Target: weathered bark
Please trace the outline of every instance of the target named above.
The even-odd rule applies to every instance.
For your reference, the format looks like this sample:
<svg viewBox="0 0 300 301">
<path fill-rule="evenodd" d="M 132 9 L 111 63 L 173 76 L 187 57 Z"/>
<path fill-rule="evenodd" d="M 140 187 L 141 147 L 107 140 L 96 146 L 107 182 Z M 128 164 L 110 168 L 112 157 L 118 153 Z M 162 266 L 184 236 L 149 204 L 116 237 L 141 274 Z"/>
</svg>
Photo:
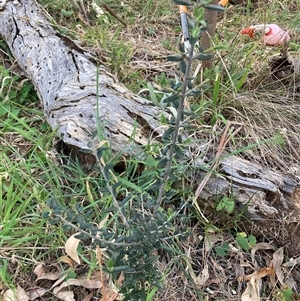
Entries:
<svg viewBox="0 0 300 301">
<path fill-rule="evenodd" d="M 214 177 L 210 179 L 201 194 L 199 203 L 204 213 L 209 219 L 222 226 L 226 224 L 234 226 L 232 223 L 238 219 L 239 214 L 243 213 L 247 220 L 243 222 L 243 226 L 248 232 L 253 234 L 259 239 L 268 239 L 274 242 L 278 246 L 285 246 L 290 256 L 300 255 L 300 242 L 299 238 L 300 232 L 300 187 L 296 185 L 296 182 L 272 171 L 263 169 L 262 167 L 237 157 L 229 157 L 221 161 L 221 169 L 222 177 Z M 223 197 L 227 197 L 235 201 L 235 209 L 234 213 L 230 215 L 216 212 L 215 208 L 217 204 Z M 207 173 L 201 172 L 198 177 L 203 178 Z"/>
<path fill-rule="evenodd" d="M 99 120 L 104 134 L 104 139 L 109 140 L 114 151 L 122 151 L 128 154 L 136 154 L 135 146 L 147 144 L 150 136 L 155 132 L 159 134 L 164 133 L 159 123 L 159 114 L 167 114 L 149 102 L 135 95 L 118 83 L 116 79 L 88 53 L 66 37 L 60 35 L 51 27 L 37 4 L 32 0 L 1 1 L 0 24 L 0 33 L 4 38 L 17 62 L 31 80 L 43 104 L 45 115 L 49 124 L 60 133 L 65 143 L 77 147 L 87 149 L 98 144 L 99 140 L 92 137 L 97 128 L 97 120 Z M 287 242 L 288 234 L 294 231 L 295 237 L 300 234 L 299 230 L 295 227 L 295 223 L 299 223 L 300 209 L 300 194 L 295 182 L 279 174 L 266 170 L 250 162 L 231 156 L 221 161 L 219 173 L 224 175 L 211 177 L 201 195 L 199 201 L 204 209 L 213 207 L 215 201 L 225 196 L 234 198 L 238 207 L 242 208 L 247 204 L 247 211 L 268 234 L 272 238 L 280 238 L 283 234 L 286 239 L 282 238 L 283 243 Z M 300 243 L 293 246 L 295 252 L 300 252 Z M 196 174 L 201 178 L 205 175 L 205 171 Z M 195 162 L 195 169 L 199 170 L 200 164 Z"/>
<path fill-rule="evenodd" d="M 130 145 L 130 136 L 137 145 L 147 143 L 147 136 L 143 132 L 145 125 L 148 132 L 150 128 L 159 132 L 159 125 L 158 120 L 161 110 L 145 100 L 133 94 L 119 84 L 115 78 L 88 53 L 66 37 L 62 36 L 51 27 L 36 2 L 29 0 L 19 1 L 2 1 L 2 8 L 0 20 L 1 33 L 18 63 L 32 81 L 43 104 L 45 115 L 49 124 L 61 134 L 65 142 L 86 149 L 92 140 L 93 134 L 97 128 L 97 117 L 101 120 L 103 129 L 105 129 L 106 138 L 110 140 L 114 150 L 119 151 Z M 132 148 L 128 152 L 133 153 Z"/>
</svg>

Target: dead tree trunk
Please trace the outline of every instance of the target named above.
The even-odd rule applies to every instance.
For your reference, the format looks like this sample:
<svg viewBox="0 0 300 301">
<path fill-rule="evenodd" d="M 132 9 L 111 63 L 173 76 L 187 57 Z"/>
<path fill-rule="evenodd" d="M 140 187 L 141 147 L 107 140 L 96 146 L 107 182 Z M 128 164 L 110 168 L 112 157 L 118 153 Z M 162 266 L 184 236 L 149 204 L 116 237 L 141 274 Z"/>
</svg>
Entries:
<svg viewBox="0 0 300 301">
<path fill-rule="evenodd" d="M 3 0 L 0 5 L 0 33 L 5 40 L 17 62 L 32 82 L 43 104 L 45 116 L 49 124 L 60 133 L 65 143 L 81 148 L 97 147 L 99 140 L 93 140 L 93 134 L 97 129 L 99 123 L 105 139 L 109 140 L 114 151 L 122 151 L 134 156 L 137 145 L 147 145 L 149 137 L 155 133 L 162 134 L 163 130 L 159 123 L 159 114 L 166 114 L 146 100 L 135 95 L 118 83 L 116 79 L 88 53 L 69 39 L 61 35 L 53 29 L 37 4 L 32 0 Z M 299 224 L 300 208 L 300 194 L 295 182 L 279 174 L 266 170 L 250 162 L 233 156 L 221 161 L 219 173 L 223 173 L 222 177 L 215 176 L 210 178 L 199 200 L 203 209 L 213 208 L 214 201 L 226 196 L 231 196 L 236 200 L 237 207 L 247 205 L 249 213 L 258 219 L 256 224 L 268 233 L 268 237 L 280 239 L 283 244 L 290 242 L 290 232 L 296 239 L 300 234 Z M 300 252 L 300 242 L 295 240 L 292 246 L 294 252 Z M 204 171 L 196 174 L 200 179 L 205 175 Z M 198 171 L 200 166 L 195 166 Z"/>
<path fill-rule="evenodd" d="M 118 151 L 124 148 L 132 138 L 137 145 L 147 143 L 147 136 L 142 130 L 159 131 L 159 124 L 157 120 L 161 110 L 145 100 L 135 95 L 119 84 L 115 78 L 88 53 L 65 36 L 61 35 L 53 29 L 35 1 L 29 0 L 11 1 L 2 1 L 0 20 L 1 34 L 4 38 L 17 62 L 26 73 L 34 85 L 43 105 L 45 115 L 49 124 L 61 134 L 65 142 L 86 149 L 92 141 L 92 134 L 97 130 L 97 119 L 100 120 L 107 139 L 111 142 L 114 150 Z M 135 152 L 131 148 L 130 153 Z"/>
</svg>

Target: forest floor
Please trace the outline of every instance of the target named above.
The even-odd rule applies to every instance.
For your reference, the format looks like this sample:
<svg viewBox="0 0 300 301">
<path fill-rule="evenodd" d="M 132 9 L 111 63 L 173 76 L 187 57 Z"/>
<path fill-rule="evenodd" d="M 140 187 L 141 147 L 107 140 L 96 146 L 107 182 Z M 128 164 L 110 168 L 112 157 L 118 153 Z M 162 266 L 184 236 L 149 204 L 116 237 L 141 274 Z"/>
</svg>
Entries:
<svg viewBox="0 0 300 301">
<path fill-rule="evenodd" d="M 111 198 L 99 173 L 94 170 L 86 172 L 78 164 L 66 161 L 53 146 L 58 137 L 47 124 L 39 101 L 30 82 L 15 67 L 4 40 L 0 40 L 0 146 L 0 299 L 5 300 L 76 300 L 80 301 L 97 300 L 110 301 L 123 299 L 119 289 L 122 283 L 122 275 L 118 275 L 118 281 L 102 271 L 102 266 L 109 263 L 110 259 L 103 249 L 95 248 L 89 239 L 82 240 L 80 244 L 72 237 L 75 229 L 65 228 L 57 220 L 49 221 L 43 214 L 48 211 L 49 200 L 55 199 L 62 203 L 65 211 L 90 212 L 89 222 L 115 231 L 115 219 L 109 213 Z M 198 80 L 205 83 L 202 98 L 194 98 L 189 105 L 194 111 L 203 108 L 203 113 L 196 123 L 200 134 L 212 144 L 219 139 L 228 120 L 244 127 L 227 145 L 227 152 L 240 150 L 241 156 L 266 168 L 282 173 L 300 184 L 300 70 L 296 70 L 290 77 L 273 80 L 269 62 L 281 55 L 282 47 L 272 47 L 264 45 L 259 35 L 252 38 L 240 35 L 240 30 L 251 25 L 276 23 L 289 32 L 291 40 L 288 46 L 289 56 L 300 60 L 300 1 L 260 0 L 228 5 L 224 13 L 219 13 L 216 35 L 213 41 L 217 45 L 212 68 L 199 75 Z M 200 214 L 192 209 L 185 211 L 188 219 L 176 220 L 180 228 L 188 227 L 192 235 L 174 247 L 166 243 L 164 249 L 155 252 L 159 259 L 154 265 L 160 273 L 161 288 L 148 281 L 142 283 L 146 288 L 145 300 L 244 300 L 300 300 L 300 254 L 292 257 L 265 236 L 259 237 L 245 231 L 240 216 L 223 225 L 212 220 L 205 224 Z M 178 46 L 181 41 L 180 16 L 177 6 L 170 0 L 154 1 L 82 1 L 89 20 L 74 7 L 73 1 L 39 1 L 55 28 L 95 54 L 126 88 L 162 107 L 165 88 L 180 75 L 176 63 L 165 59 L 169 55 L 178 54 Z M 125 194 L 138 189 L 127 177 L 123 182 Z M 183 196 L 193 193 L 182 183 L 176 192 L 183 191 Z M 105 9 L 103 2 L 110 7 L 114 14 Z M 132 160 L 132 164 L 137 166 L 140 162 Z M 173 213 L 166 205 L 165 211 Z M 271 138 L 270 144 L 263 142 Z M 67 240 L 71 246 L 65 247 Z"/>
</svg>

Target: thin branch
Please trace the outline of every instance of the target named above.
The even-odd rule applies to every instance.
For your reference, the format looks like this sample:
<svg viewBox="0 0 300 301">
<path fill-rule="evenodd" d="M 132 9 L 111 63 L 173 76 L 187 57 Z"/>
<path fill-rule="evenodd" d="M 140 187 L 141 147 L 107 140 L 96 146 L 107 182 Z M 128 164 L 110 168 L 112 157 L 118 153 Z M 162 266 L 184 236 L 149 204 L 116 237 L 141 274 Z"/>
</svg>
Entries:
<svg viewBox="0 0 300 301">
<path fill-rule="evenodd" d="M 114 194 L 113 190 L 110 185 L 109 182 L 108 178 L 106 176 L 102 165 L 100 161 L 98 160 L 97 160 L 100 170 L 106 184 L 106 186 L 109 192 L 112 197 L 112 198 L 114 205 L 119 213 L 121 218 L 128 229 L 131 229 L 129 224 L 120 206 L 119 205 L 117 200 Z M 95 155 L 97 159 L 97 153 L 93 154 Z"/>
<path fill-rule="evenodd" d="M 131 244 L 125 243 L 119 243 L 108 241 L 105 240 L 93 235 L 78 227 L 61 216 L 56 216 L 59 217 L 61 221 L 65 224 L 69 226 L 78 232 L 79 232 L 87 236 L 104 244 L 106 244 L 118 246 L 130 246 L 134 245 L 138 246 L 140 244 L 134 243 L 129 243 Z"/>
<path fill-rule="evenodd" d="M 194 199 L 194 203 L 197 203 L 197 200 L 200 194 L 210 178 L 212 174 L 216 169 L 219 166 L 222 153 L 224 152 L 225 147 L 233 136 L 237 134 L 242 128 L 243 127 L 240 127 L 236 130 L 233 133 L 231 137 L 228 137 L 228 132 L 231 124 L 229 121 L 226 126 L 223 134 L 220 141 L 215 158 L 214 163 L 198 187 L 195 193 Z"/>
<path fill-rule="evenodd" d="M 188 80 L 193 60 L 193 56 L 195 45 L 196 44 L 192 43 L 188 57 L 188 61 L 187 66 L 185 73 L 184 80 L 181 97 L 177 111 L 177 115 L 175 123 L 174 130 L 171 143 L 169 155 L 162 184 L 159 190 L 159 192 L 156 205 L 153 212 L 155 216 L 162 202 L 162 200 L 165 189 L 166 184 L 169 176 L 173 158 L 174 157 L 175 147 L 178 138 L 180 126 L 180 124 L 183 114 L 185 98 L 186 98 L 186 93 L 188 86 Z"/>
</svg>

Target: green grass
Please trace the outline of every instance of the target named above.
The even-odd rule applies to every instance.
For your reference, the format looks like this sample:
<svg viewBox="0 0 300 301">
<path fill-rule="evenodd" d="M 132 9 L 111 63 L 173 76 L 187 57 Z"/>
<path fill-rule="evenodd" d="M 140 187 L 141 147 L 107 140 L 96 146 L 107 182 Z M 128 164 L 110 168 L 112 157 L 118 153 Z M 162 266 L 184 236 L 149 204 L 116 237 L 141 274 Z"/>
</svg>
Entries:
<svg viewBox="0 0 300 301">
<path fill-rule="evenodd" d="M 0 180 L 0 279 L 6 287 L 16 288 L 19 283 L 32 284 L 35 278 L 33 271 L 37 263 L 56 263 L 64 253 L 64 243 L 76 230 L 63 224 L 60 219 L 43 218 L 43 213 L 56 210 L 48 208 L 51 199 L 61 203 L 63 219 L 87 215 L 86 222 L 126 237 L 130 233 L 120 225 L 117 209 L 109 189 L 113 188 L 120 201 L 126 196 L 131 196 L 124 205 L 126 218 L 135 225 L 135 208 L 147 217 L 150 211 L 146 201 L 155 201 L 155 194 L 159 187 L 154 185 L 163 174 L 164 170 L 152 156 L 158 156 L 164 144 L 148 145 L 148 156 L 140 159 L 126 159 L 126 168 L 122 170 L 106 169 L 107 182 L 97 168 L 86 173 L 79 165 L 56 153 L 54 145 L 57 136 L 47 125 L 37 97 L 31 84 L 14 75 L 4 67 L 0 66 Z M 95 12 L 91 11 L 91 25 L 86 25 L 79 20 L 71 4 L 65 1 L 44 1 L 40 1 L 53 18 L 55 26 L 73 38 L 84 42 L 86 46 L 101 48 L 99 56 L 118 79 L 132 91 L 138 92 L 150 82 L 163 89 L 168 86 L 175 65 L 164 67 L 165 61 L 161 58 L 177 49 L 179 26 L 177 8 L 169 1 L 124 1 L 124 7 L 112 1 L 105 2 L 127 23 L 127 28 L 106 12 L 107 24 L 104 16 L 97 18 Z M 265 65 L 268 56 L 265 47 L 255 41 L 247 41 L 236 34 L 242 27 L 267 21 L 290 26 L 294 29 L 299 19 L 297 14 L 284 9 L 288 1 L 273 1 L 270 6 L 239 13 L 238 7 L 231 7 L 216 39 L 216 43 L 226 45 L 226 49 L 218 51 L 215 68 L 206 72 L 207 85 L 202 99 L 193 99 L 191 108 L 199 114 L 198 126 L 204 133 L 208 132 L 207 127 L 226 124 L 228 117 L 225 112 L 233 107 L 232 100 L 235 94 L 246 92 L 245 83 L 255 64 Z M 197 287 L 195 277 L 201 273 L 201 257 L 197 249 L 202 241 L 200 237 L 183 242 L 176 238 L 166 242 L 162 248 L 167 259 L 159 264 L 165 265 L 156 281 L 164 283 L 169 296 L 176 292 L 177 299 L 196 296 L 197 300 L 207 300 L 211 296 L 202 288 Z M 168 225 L 168 233 L 174 233 L 176 226 L 190 230 L 201 228 L 203 239 L 213 233 L 226 230 L 236 231 L 229 242 L 238 246 L 234 236 L 241 232 L 234 220 L 223 227 L 212 225 L 204 225 L 201 215 L 194 209 L 184 208 L 183 213 L 177 211 L 182 202 L 188 202 L 194 192 L 181 177 L 188 168 L 189 162 L 180 161 L 174 168 L 174 181 L 167 185 L 168 196 L 171 201 L 161 212 L 168 222 L 174 220 L 174 225 Z M 83 263 L 76 271 L 76 275 L 91 278 L 101 269 L 91 241 L 85 238 L 78 250 Z M 146 292 L 146 300 L 163 300 L 165 295 L 160 295 L 161 289 L 148 285 Z M 118 161 L 107 152 L 105 159 L 106 166 L 112 166 Z M 291 45 L 292 52 L 299 52 L 299 37 Z M 132 64 L 140 61 L 155 65 L 158 69 Z M 218 250 L 224 255 L 228 250 L 228 243 L 220 244 Z M 109 261 L 111 254 L 103 251 L 103 262 Z M 190 292 L 180 295 L 186 284 Z M 69 270 L 69 265 L 61 263 L 62 269 Z M 242 149 L 237 140 L 233 140 L 233 144 Z M 139 174 L 140 164 L 144 165 L 143 173 Z M 52 300 L 52 295 L 44 300 Z"/>
</svg>

